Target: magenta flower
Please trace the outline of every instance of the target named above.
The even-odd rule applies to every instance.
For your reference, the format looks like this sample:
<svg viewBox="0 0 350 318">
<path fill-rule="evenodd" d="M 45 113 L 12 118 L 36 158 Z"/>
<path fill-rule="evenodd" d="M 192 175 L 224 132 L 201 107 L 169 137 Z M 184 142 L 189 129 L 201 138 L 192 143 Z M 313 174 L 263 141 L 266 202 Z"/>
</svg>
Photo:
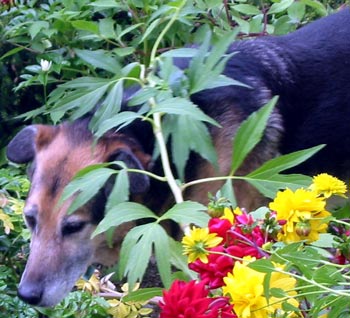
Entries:
<svg viewBox="0 0 350 318">
<path fill-rule="evenodd" d="M 198 283 L 194 281 L 187 282 L 175 280 L 169 290 L 163 292 L 163 299 L 159 305 L 161 309 L 160 318 L 231 318 L 235 318 L 232 312 L 232 307 L 226 299 L 225 297 L 215 298 L 208 297 L 209 292 L 203 281 Z"/>
</svg>

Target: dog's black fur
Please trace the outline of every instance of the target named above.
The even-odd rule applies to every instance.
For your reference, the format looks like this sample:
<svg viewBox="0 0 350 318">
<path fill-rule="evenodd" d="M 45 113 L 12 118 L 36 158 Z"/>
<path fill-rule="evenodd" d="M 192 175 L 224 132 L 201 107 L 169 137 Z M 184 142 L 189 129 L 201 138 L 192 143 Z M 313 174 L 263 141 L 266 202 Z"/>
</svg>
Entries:
<svg viewBox="0 0 350 318">
<path fill-rule="evenodd" d="M 229 173 L 232 141 L 240 123 L 274 96 L 279 95 L 279 102 L 268 123 L 264 137 L 240 169 L 239 173 L 246 173 L 256 168 L 265 161 L 279 155 L 321 144 L 326 144 L 325 148 L 295 171 L 312 175 L 321 172 L 331 173 L 344 179 L 350 177 L 350 129 L 347 121 L 350 116 L 350 10 L 346 8 L 340 12 L 312 23 L 289 35 L 264 37 L 253 40 L 239 41 L 232 44 L 229 51 L 237 53 L 227 63 L 224 74 L 250 86 L 233 86 L 220 87 L 195 93 L 191 98 L 205 113 L 219 122 L 223 128 L 211 127 L 210 132 L 217 150 L 220 175 Z M 149 161 L 154 145 L 150 128 L 144 123 L 136 123 L 117 133 L 110 132 L 98 141 L 95 155 L 91 152 L 93 140 L 86 118 L 72 123 L 65 123 L 55 127 L 37 125 L 25 128 L 10 143 L 7 150 L 8 159 L 22 164 L 33 160 L 37 170 L 32 177 L 32 188 L 25 207 L 26 218 L 34 219 L 38 227 L 32 226 L 33 233 L 30 257 L 20 287 L 20 296 L 29 303 L 41 306 L 50 306 L 58 302 L 70 289 L 92 260 L 96 258 L 103 263 L 110 250 L 102 249 L 100 242 L 90 243 L 90 235 L 97 220 L 101 219 L 102 209 L 93 212 L 91 203 L 79 209 L 73 216 L 81 218 L 86 225 L 84 231 L 76 230 L 73 236 L 65 235 L 55 229 L 65 226 L 67 206 L 58 211 L 53 210 L 54 203 L 58 201 L 64 187 L 76 172 L 87 164 L 116 159 L 116 154 L 129 165 L 145 169 L 161 169 L 161 165 L 152 166 Z M 204 160 L 194 156 L 189 163 L 189 179 L 196 179 L 215 175 L 216 171 Z M 152 182 L 142 201 L 154 210 L 169 199 L 162 195 L 157 184 Z M 215 192 L 221 184 L 211 184 L 207 186 L 201 185 L 190 189 L 186 198 L 205 203 L 208 191 Z M 243 186 L 235 184 L 239 205 L 252 207 L 258 203 L 250 203 L 254 198 Z M 131 189 L 138 195 L 148 187 L 148 180 L 140 178 L 135 182 L 131 179 Z M 55 254 L 60 255 L 60 274 L 52 277 L 52 268 L 57 270 L 58 260 L 50 255 L 52 246 L 56 249 Z M 76 263 L 69 252 L 74 248 L 80 252 L 80 261 Z M 50 261 L 45 272 L 40 267 L 41 258 Z M 42 250 L 44 245 L 51 246 L 48 250 Z M 179 65 L 188 63 L 188 61 L 180 61 Z M 80 248 L 83 241 L 85 249 Z"/>
</svg>

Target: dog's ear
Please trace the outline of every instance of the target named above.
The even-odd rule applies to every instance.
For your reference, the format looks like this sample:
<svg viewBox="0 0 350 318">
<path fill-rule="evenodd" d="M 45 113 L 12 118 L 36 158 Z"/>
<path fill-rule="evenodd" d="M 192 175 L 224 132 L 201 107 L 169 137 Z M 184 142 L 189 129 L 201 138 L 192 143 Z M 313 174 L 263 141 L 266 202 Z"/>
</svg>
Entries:
<svg viewBox="0 0 350 318">
<path fill-rule="evenodd" d="M 118 149 L 118 151 L 113 154 L 109 159 L 109 161 L 121 161 L 125 163 L 128 168 L 142 170 L 146 170 L 139 159 L 131 150 L 127 149 Z M 148 190 L 150 183 L 149 177 L 145 174 L 134 172 L 128 172 L 130 183 L 130 190 L 131 194 L 140 194 L 145 192 Z"/>
<path fill-rule="evenodd" d="M 33 160 L 37 151 L 52 141 L 56 132 L 56 128 L 54 126 L 46 125 L 31 125 L 24 128 L 19 132 L 15 136 L 10 142 L 7 147 L 6 154 L 8 159 L 13 162 L 22 164 L 23 163 L 28 163 Z"/>
<path fill-rule="evenodd" d="M 33 160 L 35 155 L 35 141 L 37 133 L 37 127 L 33 125 L 26 127 L 16 134 L 7 147 L 6 154 L 8 159 L 13 162 L 22 164 L 23 163 L 27 163 Z"/>
</svg>

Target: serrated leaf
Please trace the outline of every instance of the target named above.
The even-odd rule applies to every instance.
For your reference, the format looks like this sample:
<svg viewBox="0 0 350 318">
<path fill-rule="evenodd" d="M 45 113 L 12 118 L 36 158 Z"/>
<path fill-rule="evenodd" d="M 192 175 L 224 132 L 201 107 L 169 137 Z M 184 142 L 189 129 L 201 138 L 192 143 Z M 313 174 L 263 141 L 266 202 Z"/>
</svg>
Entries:
<svg viewBox="0 0 350 318">
<path fill-rule="evenodd" d="M 123 297 L 123 301 L 126 302 L 142 302 L 147 301 L 154 297 L 158 296 L 162 296 L 163 288 L 154 287 L 152 288 L 142 288 L 138 290 L 130 292 L 125 296 Z"/>
<path fill-rule="evenodd" d="M 91 65 L 95 68 L 100 68 L 110 72 L 114 74 L 118 74 L 121 70 L 121 68 L 117 59 L 111 56 L 108 51 L 102 50 L 97 50 L 93 51 L 89 50 L 85 50 L 75 49 L 75 52 L 78 56 L 80 58 L 84 61 Z"/>
<path fill-rule="evenodd" d="M 155 223 L 150 223 L 148 224 L 140 225 L 130 230 L 124 239 L 127 243 L 129 251 L 121 251 L 121 257 L 126 259 L 124 260 L 125 268 L 123 273 L 124 277 L 127 277 L 127 281 L 130 287 L 133 288 L 137 282 L 142 280 L 150 259 L 152 252 L 152 233 L 155 225 L 159 225 Z"/>
<path fill-rule="evenodd" d="M 270 160 L 266 162 L 261 166 L 257 169 L 247 175 L 247 177 L 256 178 L 260 179 L 265 178 L 296 166 L 305 161 L 311 157 L 316 153 L 322 149 L 326 145 L 321 145 L 298 151 L 277 157 Z"/>
<path fill-rule="evenodd" d="M 274 107 L 277 102 L 277 97 L 274 97 L 264 106 L 257 111 L 252 114 L 241 124 L 236 133 L 233 143 L 233 149 L 231 169 L 231 175 L 233 175 L 240 166 L 249 153 L 251 152 L 261 139 L 262 137 L 270 115 Z"/>
<path fill-rule="evenodd" d="M 272 260 L 266 259 L 260 259 L 258 260 L 257 260 L 248 264 L 248 267 L 255 270 L 259 272 L 266 273 L 271 273 L 275 271 L 275 267 L 271 261 Z"/>
<path fill-rule="evenodd" d="M 197 273 L 196 273 L 189 269 L 188 264 L 188 258 L 187 256 L 183 254 L 183 246 L 181 242 L 177 241 L 170 237 L 169 236 L 170 252 L 170 260 L 171 264 L 181 271 L 185 275 L 189 278 L 195 279 L 197 277 Z"/>
<path fill-rule="evenodd" d="M 163 284 L 165 288 L 169 288 L 171 284 L 171 274 L 170 251 L 170 247 L 169 238 L 165 230 L 160 226 L 156 226 L 152 231 L 154 246 L 154 250 L 156 261 L 157 267 Z"/>
<path fill-rule="evenodd" d="M 171 142 L 172 150 L 173 160 L 178 172 L 180 180 L 184 180 L 184 173 L 187 161 L 191 150 L 196 152 L 203 158 L 209 161 L 215 167 L 217 167 L 217 156 L 215 148 L 213 145 L 207 126 L 203 122 L 197 121 L 193 121 L 192 117 L 185 115 L 181 116 L 173 116 L 171 120 L 166 120 L 164 126 L 171 128 L 172 144 Z"/>
<path fill-rule="evenodd" d="M 136 220 L 149 218 L 152 219 L 157 219 L 158 217 L 150 210 L 146 207 L 138 203 L 132 202 L 122 202 L 109 210 L 103 220 L 99 224 L 93 233 L 93 237 L 108 230 L 109 228 L 114 226 L 118 226 L 126 222 L 134 221 Z"/>
<path fill-rule="evenodd" d="M 81 117 L 93 109 L 108 89 L 109 84 L 104 85 L 88 92 L 86 91 L 77 91 L 71 92 L 60 101 L 56 103 L 55 108 L 50 112 L 54 113 L 58 112 L 63 113 L 69 110 L 76 109 L 71 117 L 73 120 Z"/>
<path fill-rule="evenodd" d="M 75 79 L 74 79 L 58 86 L 61 90 L 62 88 L 67 89 L 83 89 L 81 88 L 88 89 L 96 89 L 103 86 L 111 82 L 110 81 L 109 79 L 98 78 L 96 77 L 80 77 Z M 52 94 L 56 93 L 57 89 L 50 94 L 50 97 Z"/>
<path fill-rule="evenodd" d="M 170 98 L 162 101 L 155 106 L 149 113 L 150 114 L 158 113 L 162 113 L 182 115 L 188 115 L 194 120 L 204 121 L 216 126 L 220 125 L 213 119 L 208 116 L 194 104 L 189 100 L 184 98 L 178 97 L 173 97 L 175 98 Z"/>
<path fill-rule="evenodd" d="M 76 196 L 74 199 L 67 212 L 68 215 L 72 213 L 86 203 L 98 193 L 98 192 L 103 186 L 111 175 L 115 173 L 115 170 L 108 168 L 98 168 L 88 172 L 82 176 L 73 179 L 64 189 L 61 200 L 64 201 L 71 197 L 74 193 Z M 93 186 L 91 186 L 91 180 L 94 180 Z"/>
<path fill-rule="evenodd" d="M 127 201 L 129 198 L 129 179 L 127 171 L 127 169 L 123 169 L 118 172 L 118 173 L 112 189 L 108 197 L 106 205 L 106 211 L 110 210 L 118 204 Z"/>
<path fill-rule="evenodd" d="M 282 189 L 289 188 L 294 191 L 298 188 L 302 187 L 306 187 L 311 184 L 312 178 L 310 177 L 298 174 L 291 174 L 287 175 L 279 174 L 269 176 L 265 178 L 260 179 L 258 178 L 254 179 L 246 178 L 242 178 L 251 184 L 255 187 L 265 196 L 269 198 L 274 198 L 277 191 Z"/>
<path fill-rule="evenodd" d="M 139 114 L 135 112 L 127 111 L 123 111 L 125 112 L 121 112 L 106 120 L 101 123 L 100 124 L 95 134 L 95 136 L 99 138 L 105 133 L 112 128 L 119 129 L 129 124 L 136 119 L 141 118 L 143 117 Z"/>
<path fill-rule="evenodd" d="M 183 223 L 188 224 L 192 223 L 202 227 L 206 226 L 210 218 L 208 214 L 203 212 L 207 210 L 205 206 L 197 202 L 187 201 L 179 203 L 175 205 L 164 214 L 160 217 L 159 221 L 163 220 L 170 219 L 178 223 Z"/>
<path fill-rule="evenodd" d="M 120 111 L 123 97 L 123 81 L 118 81 L 111 89 L 106 97 L 102 103 L 96 111 L 89 125 L 90 125 L 92 131 L 96 131 L 101 124 L 105 121 L 109 119 Z"/>
</svg>

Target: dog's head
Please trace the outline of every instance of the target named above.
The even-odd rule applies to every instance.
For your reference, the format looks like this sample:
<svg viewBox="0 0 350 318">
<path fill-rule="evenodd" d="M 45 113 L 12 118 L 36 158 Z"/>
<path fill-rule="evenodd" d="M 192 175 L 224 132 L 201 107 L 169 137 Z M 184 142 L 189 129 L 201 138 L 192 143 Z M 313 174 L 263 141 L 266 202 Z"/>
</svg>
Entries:
<svg viewBox="0 0 350 318">
<path fill-rule="evenodd" d="M 128 167 L 146 169 L 149 163 L 150 157 L 144 153 L 136 141 L 122 134 L 111 134 L 101 138 L 94 146 L 92 135 L 87 127 L 87 119 L 72 123 L 67 123 L 57 126 L 35 125 L 29 126 L 20 131 L 9 144 L 7 150 L 7 158 L 16 163 L 30 163 L 29 172 L 31 187 L 24 209 L 24 216 L 27 224 L 32 234 L 29 258 L 19 286 L 18 295 L 25 301 L 34 305 L 47 307 L 55 305 L 73 288 L 76 281 L 86 270 L 89 265 L 95 262 L 106 263 L 106 251 L 107 245 L 102 235 L 91 239 L 91 235 L 99 221 L 103 218 L 104 210 L 108 189 L 103 189 L 90 201 L 71 215 L 67 215 L 67 210 L 71 202 L 67 201 L 62 204 L 58 204 L 63 190 L 77 172 L 86 166 L 97 163 L 120 160 L 124 161 Z M 141 193 L 147 190 L 149 183 L 148 178 L 141 174 L 134 173 L 129 175 L 131 193 Z M 120 241 L 130 227 L 126 226 L 116 231 L 116 241 Z M 109 250 L 117 258 L 117 248 Z"/>
</svg>

